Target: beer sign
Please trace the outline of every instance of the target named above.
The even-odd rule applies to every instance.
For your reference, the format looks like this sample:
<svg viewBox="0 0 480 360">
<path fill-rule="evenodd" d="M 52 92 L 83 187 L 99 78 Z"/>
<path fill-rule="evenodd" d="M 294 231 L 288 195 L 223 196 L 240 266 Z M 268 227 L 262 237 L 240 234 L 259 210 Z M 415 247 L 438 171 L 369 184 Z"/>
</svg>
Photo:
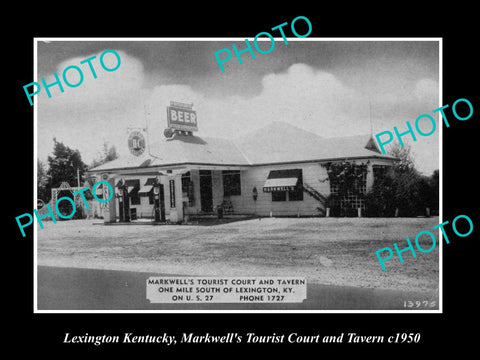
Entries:
<svg viewBox="0 0 480 360">
<path fill-rule="evenodd" d="M 190 105 L 178 103 L 174 103 L 167 107 L 167 120 L 168 128 L 184 131 L 198 131 L 197 122 L 197 116 L 196 111 L 192 110 Z"/>
</svg>

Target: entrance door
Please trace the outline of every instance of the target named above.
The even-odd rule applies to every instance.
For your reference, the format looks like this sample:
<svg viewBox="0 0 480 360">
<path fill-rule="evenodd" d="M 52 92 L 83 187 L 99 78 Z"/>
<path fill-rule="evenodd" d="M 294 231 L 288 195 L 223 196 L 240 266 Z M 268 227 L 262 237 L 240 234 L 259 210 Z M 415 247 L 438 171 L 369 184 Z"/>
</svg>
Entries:
<svg viewBox="0 0 480 360">
<path fill-rule="evenodd" d="M 212 174 L 210 170 L 200 170 L 200 189 L 201 211 L 204 212 L 213 212 L 213 204 L 212 181 Z"/>
<path fill-rule="evenodd" d="M 162 184 L 160 184 L 160 217 L 161 221 L 165 221 L 165 208 L 164 191 L 164 185 Z"/>
<path fill-rule="evenodd" d="M 148 196 L 153 196 L 154 210 L 154 220 L 157 221 L 165 221 L 165 210 L 164 189 L 164 185 L 162 184 L 158 184 L 158 186 L 154 186 L 152 193 Z M 158 194 L 155 192 L 158 191 Z"/>
</svg>

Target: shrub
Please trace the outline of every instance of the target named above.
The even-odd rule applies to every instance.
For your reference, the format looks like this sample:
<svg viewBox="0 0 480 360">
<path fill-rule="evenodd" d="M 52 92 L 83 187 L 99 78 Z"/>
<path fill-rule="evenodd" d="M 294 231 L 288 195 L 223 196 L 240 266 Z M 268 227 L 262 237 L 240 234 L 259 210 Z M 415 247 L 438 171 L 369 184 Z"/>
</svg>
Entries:
<svg viewBox="0 0 480 360">
<path fill-rule="evenodd" d="M 365 215 L 373 217 L 390 217 L 395 215 L 396 208 L 398 211 L 398 215 L 405 217 L 417 216 L 426 214 L 426 208 L 428 207 L 435 211 L 438 207 L 438 192 L 432 184 L 432 180 L 419 174 L 413 169 L 406 170 L 393 168 L 392 171 L 388 172 L 385 176 L 375 180 L 372 188 L 367 194 L 365 198 Z"/>
<path fill-rule="evenodd" d="M 389 175 L 379 179 L 376 179 L 371 190 L 366 194 L 365 199 L 365 210 L 364 215 L 368 217 L 390 217 L 394 216 L 395 212 L 394 193 L 394 183 L 393 179 Z"/>
</svg>

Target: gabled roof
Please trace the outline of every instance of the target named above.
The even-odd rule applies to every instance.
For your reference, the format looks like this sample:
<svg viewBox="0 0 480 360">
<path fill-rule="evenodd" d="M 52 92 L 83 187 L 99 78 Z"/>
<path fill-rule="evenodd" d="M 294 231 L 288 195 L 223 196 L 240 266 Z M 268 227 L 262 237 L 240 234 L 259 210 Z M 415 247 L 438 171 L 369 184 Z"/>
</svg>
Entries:
<svg viewBox="0 0 480 360">
<path fill-rule="evenodd" d="M 339 159 L 342 158 L 379 157 L 390 158 L 392 157 L 382 155 L 371 135 L 363 135 L 333 138 L 325 138 L 310 132 L 282 122 L 274 122 L 263 128 L 234 141 L 250 163 L 254 165 L 287 162 L 292 162 Z"/>
<path fill-rule="evenodd" d="M 163 138 L 152 143 L 149 150 L 141 156 L 128 155 L 104 164 L 90 170 L 90 172 L 96 172 L 132 168 L 144 168 L 185 164 L 192 164 L 227 166 L 250 166 L 266 164 L 318 161 L 351 158 L 368 158 L 375 157 L 389 159 L 395 158 L 381 154 L 372 135 L 363 135 L 333 138 L 325 138 L 292 125 L 281 122 L 273 122 L 267 126 L 235 140 L 231 140 L 178 134 L 170 139 Z"/>
</svg>

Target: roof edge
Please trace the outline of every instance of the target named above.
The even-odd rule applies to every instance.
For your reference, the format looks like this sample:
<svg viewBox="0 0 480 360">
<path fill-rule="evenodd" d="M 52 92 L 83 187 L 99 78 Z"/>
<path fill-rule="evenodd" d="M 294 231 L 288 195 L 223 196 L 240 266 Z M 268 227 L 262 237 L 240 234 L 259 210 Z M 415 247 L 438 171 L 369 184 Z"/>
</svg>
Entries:
<svg viewBox="0 0 480 360">
<path fill-rule="evenodd" d="M 392 156 L 384 155 L 372 155 L 370 156 L 342 157 L 340 158 L 330 158 L 307 160 L 292 161 L 276 162 L 267 163 L 249 164 L 227 164 L 205 163 L 194 163 L 190 162 L 180 163 L 175 163 L 160 165 L 141 167 L 132 167 L 112 168 L 108 169 L 98 170 L 93 169 L 87 170 L 87 173 L 109 172 L 123 170 L 135 170 L 160 168 L 178 166 L 186 166 L 190 165 L 193 166 L 197 165 L 204 166 L 235 167 L 244 167 L 251 168 L 261 166 L 289 164 L 312 163 L 332 161 L 353 160 L 365 159 L 369 159 L 374 158 L 394 161 L 398 159 Z"/>
</svg>

